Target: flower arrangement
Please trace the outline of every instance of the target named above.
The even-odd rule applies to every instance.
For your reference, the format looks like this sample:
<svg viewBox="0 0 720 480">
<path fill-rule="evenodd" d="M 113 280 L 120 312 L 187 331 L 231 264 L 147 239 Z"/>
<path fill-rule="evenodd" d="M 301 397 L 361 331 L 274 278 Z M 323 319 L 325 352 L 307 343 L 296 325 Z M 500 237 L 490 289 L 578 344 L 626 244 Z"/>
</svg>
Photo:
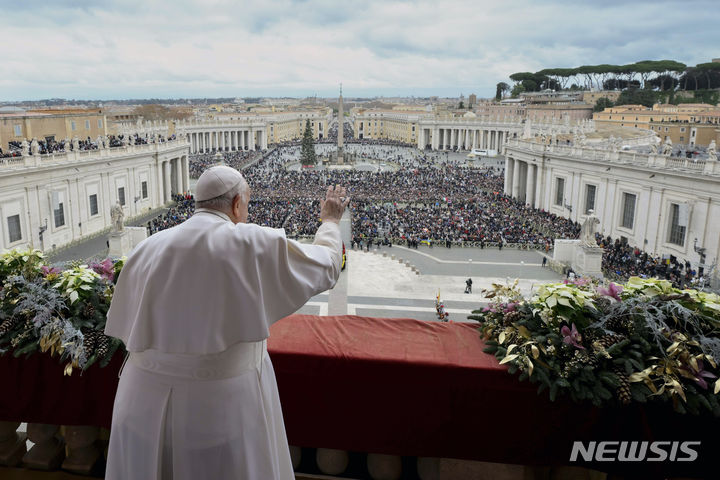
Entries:
<svg viewBox="0 0 720 480">
<path fill-rule="evenodd" d="M 123 259 L 115 261 L 108 259 L 102 262 L 88 265 L 74 264 L 63 270 L 47 265 L 41 250 L 13 250 L 0 254 L 0 353 L 11 353 L 15 356 L 28 355 L 38 351 L 58 357 L 65 366 L 65 374 L 70 376 L 75 368 L 83 370 L 98 361 L 102 367 L 107 364 L 117 349 L 122 347 L 122 341 L 104 335 L 106 316 L 114 289 L 114 282 L 124 263 Z"/>
<path fill-rule="evenodd" d="M 623 285 L 612 283 L 601 286 L 585 279 L 542 285 L 532 298 L 526 299 L 518 292 L 517 284 L 496 285 L 482 293 L 491 300 L 487 307 L 472 312 L 470 318 L 480 322 L 480 331 L 486 340 L 486 352 L 494 354 L 501 364 L 508 364 L 510 374 L 519 374 L 519 379 L 539 384 L 539 391 L 548 390 L 551 401 L 559 395 L 568 395 L 573 401 L 588 401 L 597 406 L 624 405 L 634 402 L 668 402 L 680 413 L 701 414 L 706 411 L 720 417 L 720 368 L 720 296 L 712 293 L 677 289 L 665 280 L 632 277 Z"/>
</svg>

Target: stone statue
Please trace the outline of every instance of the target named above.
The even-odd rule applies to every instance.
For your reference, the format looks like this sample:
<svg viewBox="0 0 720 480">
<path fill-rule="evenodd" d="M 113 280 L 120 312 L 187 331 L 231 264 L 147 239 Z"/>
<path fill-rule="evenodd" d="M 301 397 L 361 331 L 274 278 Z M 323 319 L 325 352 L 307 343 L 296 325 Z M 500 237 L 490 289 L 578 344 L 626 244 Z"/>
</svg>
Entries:
<svg viewBox="0 0 720 480">
<path fill-rule="evenodd" d="M 717 161 L 716 144 L 715 140 L 713 139 L 709 145 L 707 149 L 708 157 L 709 160 L 713 161 Z"/>
<path fill-rule="evenodd" d="M 36 138 L 33 138 L 30 145 L 32 155 L 39 155 L 39 144 Z"/>
<path fill-rule="evenodd" d="M 28 156 L 29 154 L 29 145 L 26 139 L 23 139 L 22 143 L 21 141 L 21 152 L 22 156 Z"/>
<path fill-rule="evenodd" d="M 668 137 L 663 145 L 662 155 L 666 155 L 667 156 L 671 155 L 672 151 L 672 142 L 670 138 Z"/>
<path fill-rule="evenodd" d="M 653 155 L 657 155 L 657 142 L 652 142 L 650 145 L 650 153 Z"/>
<path fill-rule="evenodd" d="M 79 141 L 78 137 L 74 137 L 72 141 L 73 149 L 76 153 L 77 152 L 80 150 Z"/>
<path fill-rule="evenodd" d="M 598 246 L 597 242 L 595 238 L 596 226 L 600 224 L 600 220 L 598 218 L 594 213 L 594 210 L 589 210 L 588 215 L 583 223 L 581 227 L 580 239 L 582 245 L 594 247 Z"/>
<path fill-rule="evenodd" d="M 122 232 L 124 228 L 123 225 L 124 216 L 124 212 L 122 207 L 119 202 L 111 207 L 111 219 L 113 227 L 113 232 Z"/>
<path fill-rule="evenodd" d="M 105 146 L 104 143 L 102 136 L 99 135 L 96 140 L 97 148 L 100 149 L 104 149 Z"/>
<path fill-rule="evenodd" d="M 135 136 L 133 135 L 129 135 L 129 142 L 131 146 L 134 146 L 136 142 Z"/>
<path fill-rule="evenodd" d="M 68 153 L 71 149 L 71 143 L 69 138 L 65 138 L 63 145 L 64 152 Z"/>
</svg>

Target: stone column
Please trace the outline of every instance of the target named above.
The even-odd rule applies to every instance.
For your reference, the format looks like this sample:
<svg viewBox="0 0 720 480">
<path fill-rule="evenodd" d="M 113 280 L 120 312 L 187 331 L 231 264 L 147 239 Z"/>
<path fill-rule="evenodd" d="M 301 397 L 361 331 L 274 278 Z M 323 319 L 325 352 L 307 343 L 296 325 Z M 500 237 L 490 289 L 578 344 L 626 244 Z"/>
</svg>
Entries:
<svg viewBox="0 0 720 480">
<path fill-rule="evenodd" d="M 164 203 L 168 203 L 171 199 L 171 178 L 170 165 L 169 161 L 165 161 L 167 162 L 163 162 L 163 190 L 164 194 L 163 201 Z"/>
<path fill-rule="evenodd" d="M 63 462 L 65 455 L 64 441 L 59 435 L 59 426 L 57 425 L 28 423 L 27 428 L 27 438 L 35 445 L 23 456 L 23 462 L 28 468 L 43 470 L 57 470 Z"/>
<path fill-rule="evenodd" d="M 0 421 L 0 465 L 13 467 L 19 464 L 27 451 L 26 446 L 26 434 L 16 432 L 21 422 L 12 422 Z"/>
<path fill-rule="evenodd" d="M 525 192 L 525 201 L 526 205 L 530 206 L 534 206 L 535 185 L 534 182 L 534 165 L 528 163 L 527 168 Z"/>
<path fill-rule="evenodd" d="M 189 156 L 183 156 L 183 189 L 186 193 L 190 191 L 190 182 L 189 161 Z"/>
<path fill-rule="evenodd" d="M 439 146 L 439 137 L 440 133 L 438 128 L 437 127 L 433 127 L 431 143 L 432 147 L 431 145 L 432 150 L 438 150 Z"/>
<path fill-rule="evenodd" d="M 99 434 L 99 428 L 92 426 L 68 426 L 64 428 L 66 432 L 65 438 L 68 449 L 68 456 L 62 464 L 63 469 L 77 474 L 88 475 L 92 472 L 94 467 L 101 457 L 103 452 L 98 442 Z"/>
<path fill-rule="evenodd" d="M 535 163 L 529 166 L 528 173 L 528 193 L 526 197 L 526 203 L 532 207 L 536 207 L 536 202 L 535 202 L 537 187 L 537 177 L 538 167 Z"/>
<path fill-rule="evenodd" d="M 249 134 L 249 140 L 248 138 L 249 148 L 251 150 L 255 150 L 255 130 L 251 128 Z"/>
<path fill-rule="evenodd" d="M 505 169 L 504 188 L 504 192 L 507 196 L 511 194 L 512 186 L 512 181 L 514 170 L 514 159 L 507 157 L 505 160 Z"/>
<path fill-rule="evenodd" d="M 536 181 L 535 204 L 535 208 L 544 208 L 542 201 L 544 186 L 545 168 L 540 164 L 536 166 Z"/>
<path fill-rule="evenodd" d="M 513 172 L 512 185 L 512 197 L 518 200 L 519 196 L 520 186 L 521 162 L 519 160 L 515 159 L 515 163 Z"/>
</svg>

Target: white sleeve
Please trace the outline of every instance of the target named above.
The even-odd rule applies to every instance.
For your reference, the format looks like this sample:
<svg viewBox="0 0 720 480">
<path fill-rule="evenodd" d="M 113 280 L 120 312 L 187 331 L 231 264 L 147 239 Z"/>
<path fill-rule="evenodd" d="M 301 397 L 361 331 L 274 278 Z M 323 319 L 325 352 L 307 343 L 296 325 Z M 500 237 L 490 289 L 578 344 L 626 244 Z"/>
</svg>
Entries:
<svg viewBox="0 0 720 480">
<path fill-rule="evenodd" d="M 274 249 L 277 261 L 275 271 L 268 271 L 264 269 L 261 281 L 266 316 L 269 325 L 294 312 L 307 302 L 312 296 L 332 288 L 335 284 L 340 274 L 342 255 L 342 243 L 339 227 L 336 223 L 326 222 L 321 225 L 317 231 L 312 245 L 304 244 L 286 238 L 284 234 L 278 236 Z"/>
</svg>

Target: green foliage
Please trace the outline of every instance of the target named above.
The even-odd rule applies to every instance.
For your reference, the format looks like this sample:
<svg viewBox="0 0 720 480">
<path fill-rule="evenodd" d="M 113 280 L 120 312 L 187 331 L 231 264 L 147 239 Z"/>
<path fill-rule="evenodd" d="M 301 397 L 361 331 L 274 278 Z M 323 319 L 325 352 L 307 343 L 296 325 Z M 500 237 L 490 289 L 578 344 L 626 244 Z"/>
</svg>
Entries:
<svg viewBox="0 0 720 480">
<path fill-rule="evenodd" d="M 307 119 L 301 145 L 301 161 L 302 165 L 307 166 L 311 166 L 317 164 L 317 159 L 314 146 L 314 141 L 313 134 L 311 126 L 309 119 Z"/>
<path fill-rule="evenodd" d="M 657 92 L 645 89 L 627 89 L 622 92 L 615 103 L 616 106 L 623 105 L 643 105 L 647 107 L 651 107 L 657 102 L 658 98 Z"/>
<path fill-rule="evenodd" d="M 720 296 L 693 290 L 676 290 L 666 281 L 632 277 L 624 287 L 612 284 L 603 289 L 583 280 L 568 284 L 543 284 L 532 299 L 522 299 L 514 286 L 493 285 L 491 290 L 482 292 L 492 301 L 488 307 L 474 311 L 469 318 L 480 322 L 480 332 L 486 339 L 484 351 L 495 356 L 500 364 L 508 364 L 508 372 L 538 385 L 538 393 L 547 391 L 552 401 L 562 394 L 578 402 L 589 402 L 596 406 L 628 404 L 632 402 L 665 402 L 681 413 L 720 415 L 720 385 L 718 363 L 720 356 Z"/>
<path fill-rule="evenodd" d="M 593 109 L 594 112 L 600 112 L 604 110 L 605 108 L 609 108 L 614 106 L 614 103 L 606 97 L 602 97 L 597 100 L 597 101 Z"/>
<path fill-rule="evenodd" d="M 458 109 L 465 109 L 465 106 L 463 101 L 460 101 L 458 107 Z"/>
<path fill-rule="evenodd" d="M 114 289 L 114 283 L 123 265 L 123 260 L 115 262 L 109 260 L 89 266 L 74 263 L 64 270 L 45 265 L 41 252 L 13 250 L 0 255 L 0 353 L 10 353 L 15 356 L 28 355 L 38 351 L 57 357 L 65 366 L 65 374 L 71 374 L 74 368 L 85 369 L 98 360 L 103 365 L 107 364 L 116 350 L 123 347 L 122 342 L 103 335 L 106 317 Z"/>
<path fill-rule="evenodd" d="M 503 97 L 506 92 L 510 90 L 510 88 L 508 84 L 504 82 L 499 82 L 496 87 L 496 95 L 495 97 L 497 101 L 501 101 Z"/>
</svg>

